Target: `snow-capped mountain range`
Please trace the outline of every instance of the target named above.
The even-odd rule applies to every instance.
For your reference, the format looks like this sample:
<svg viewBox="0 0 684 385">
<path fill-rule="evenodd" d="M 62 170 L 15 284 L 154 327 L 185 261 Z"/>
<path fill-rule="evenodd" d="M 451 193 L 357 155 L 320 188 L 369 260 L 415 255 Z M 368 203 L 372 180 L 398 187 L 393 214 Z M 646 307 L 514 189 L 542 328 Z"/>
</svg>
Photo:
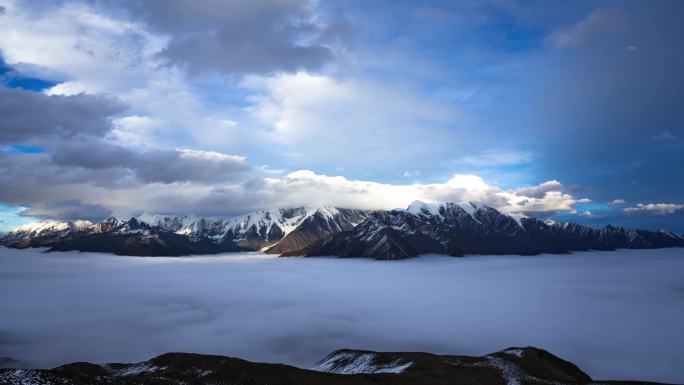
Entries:
<svg viewBox="0 0 684 385">
<path fill-rule="evenodd" d="M 0 240 L 2 244 L 12 247 L 48 247 L 52 250 L 73 250 L 110 252 L 126 255 L 177 255 L 259 250 L 266 251 L 277 246 L 272 252 L 284 251 L 293 252 L 295 248 L 302 248 L 335 232 L 350 230 L 368 215 L 367 211 L 326 206 L 263 210 L 228 219 L 202 218 L 188 215 L 178 216 L 145 214 L 125 220 L 111 217 L 100 223 L 85 221 L 62 222 L 44 221 L 33 223 L 15 228 Z"/>
<path fill-rule="evenodd" d="M 256 250 L 288 256 L 302 255 L 309 256 L 329 255 L 383 259 L 405 259 L 429 252 L 458 256 L 466 254 L 519 254 L 562 253 L 577 250 L 611 250 L 617 248 L 651 248 L 684 246 L 684 237 L 663 231 L 630 230 L 609 226 L 599 230 L 573 223 L 546 222 L 518 215 L 504 214 L 490 207 L 471 202 L 427 204 L 416 200 L 408 208 L 385 211 L 367 211 L 329 206 L 262 210 L 230 219 L 202 218 L 191 216 L 171 216 L 146 214 L 126 220 L 111 217 L 98 224 L 86 221 L 60 222 L 43 221 L 16 228 L 0 240 L 5 245 L 11 247 L 47 247 L 52 251 L 74 250 L 104 252 L 126 255 L 184 255 Z"/>
</svg>

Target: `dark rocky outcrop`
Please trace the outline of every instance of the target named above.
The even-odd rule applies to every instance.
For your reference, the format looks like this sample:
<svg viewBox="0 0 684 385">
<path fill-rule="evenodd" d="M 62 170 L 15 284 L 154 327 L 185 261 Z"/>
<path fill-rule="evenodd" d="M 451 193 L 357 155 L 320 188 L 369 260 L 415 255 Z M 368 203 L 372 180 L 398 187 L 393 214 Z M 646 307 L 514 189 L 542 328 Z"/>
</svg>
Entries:
<svg viewBox="0 0 684 385">
<path fill-rule="evenodd" d="M 280 364 L 256 363 L 230 357 L 180 353 L 168 353 L 137 364 L 111 364 L 99 365 L 81 362 L 69 364 L 48 370 L 30 369 L 0 369 L 0 385 L 42 384 L 47 385 L 69 384 L 73 385 L 126 384 L 150 385 L 173 384 L 262 385 L 301 385 L 328 384 L 332 385 L 409 384 L 434 385 L 458 384 L 467 385 L 510 385 L 515 384 L 544 385 L 599 384 L 607 381 L 596 382 L 576 366 L 544 350 L 531 347 L 521 348 L 511 348 L 481 357 L 449 355 L 437 355 L 426 353 L 383 353 L 344 349 L 334 352 L 319 362 L 310 370 Z M 648 384 L 643 382 L 610 381 L 616 384 Z"/>
</svg>

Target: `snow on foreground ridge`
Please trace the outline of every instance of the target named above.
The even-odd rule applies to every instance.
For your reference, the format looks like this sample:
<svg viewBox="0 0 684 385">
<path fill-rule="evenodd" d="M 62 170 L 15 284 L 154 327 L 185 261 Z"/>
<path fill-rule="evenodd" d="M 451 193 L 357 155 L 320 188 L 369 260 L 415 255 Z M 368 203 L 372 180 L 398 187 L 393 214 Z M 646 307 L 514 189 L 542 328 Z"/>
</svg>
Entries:
<svg viewBox="0 0 684 385">
<path fill-rule="evenodd" d="M 680 355 L 684 340 L 678 321 L 684 316 L 684 249 L 636 250 L 577 253 L 573 255 L 447 257 L 429 256 L 391 263 L 321 258 L 271 258 L 258 253 L 225 254 L 214 257 L 162 258 L 138 258 L 86 253 L 50 253 L 0 248 L 0 314 L 13 316 L 0 318 L 0 337 L 3 355 L 45 367 L 76 361 L 107 362 L 137 362 L 171 351 L 228 355 L 261 362 L 282 362 L 308 368 L 331 352 L 346 347 L 376 351 L 425 351 L 441 354 L 483 355 L 508 346 L 540 346 L 579 366 L 594 378 L 626 378 L 684 384 Z"/>
<path fill-rule="evenodd" d="M 411 366 L 413 362 L 403 362 L 399 360 L 384 364 L 377 361 L 378 355 L 372 352 L 367 352 L 349 351 L 341 350 L 333 353 L 313 366 L 311 370 L 341 374 L 358 374 L 363 373 L 367 374 L 374 373 L 401 373 Z"/>
</svg>

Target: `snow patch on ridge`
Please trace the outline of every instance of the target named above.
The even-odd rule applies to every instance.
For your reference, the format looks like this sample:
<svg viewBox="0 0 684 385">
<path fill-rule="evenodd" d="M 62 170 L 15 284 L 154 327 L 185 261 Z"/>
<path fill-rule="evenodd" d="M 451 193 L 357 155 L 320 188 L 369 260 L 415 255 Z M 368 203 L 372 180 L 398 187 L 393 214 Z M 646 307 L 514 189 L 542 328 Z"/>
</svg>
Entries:
<svg viewBox="0 0 684 385">
<path fill-rule="evenodd" d="M 417 200 L 411 203 L 406 210 L 408 212 L 415 215 L 422 215 L 420 214 L 427 215 L 438 216 L 440 213 L 440 209 L 444 205 L 441 203 L 427 203 Z"/>
<path fill-rule="evenodd" d="M 412 362 L 401 362 L 401 360 L 396 360 L 387 364 L 379 364 L 375 362 L 377 354 L 370 352 L 363 352 L 341 351 L 332 354 L 316 364 L 311 370 L 331 373 L 342 374 L 361 374 L 384 373 L 402 373 L 412 365 Z"/>
<path fill-rule="evenodd" d="M 184 215 L 178 216 L 153 214 L 145 213 L 135 218 L 140 222 L 147 224 L 151 226 L 159 227 L 165 230 L 177 232 L 181 232 L 191 227 L 198 219 L 195 215 Z"/>
<path fill-rule="evenodd" d="M 0 373 L 0 383 L 28 385 L 35 385 L 42 384 L 46 383 L 42 377 L 40 373 L 34 370 L 14 369 L 15 370 L 10 370 Z"/>
<path fill-rule="evenodd" d="M 95 226 L 92 222 L 84 220 L 79 220 L 66 222 L 48 221 L 50 220 L 35 222 L 20 226 L 12 230 L 7 234 L 10 236 L 17 236 L 34 237 L 53 233 L 66 232 L 77 229 L 78 230 L 86 230 Z"/>
<path fill-rule="evenodd" d="M 151 363 L 144 362 L 142 363 L 134 364 L 118 370 L 113 371 L 112 374 L 116 376 L 132 376 L 137 375 L 143 373 L 151 373 L 166 369 L 162 368 L 149 364 Z"/>
<path fill-rule="evenodd" d="M 318 213 L 328 220 L 332 219 L 339 214 L 339 210 L 332 206 L 322 206 L 318 207 L 306 207 L 291 209 L 278 209 L 260 210 L 256 212 L 247 214 L 231 219 L 227 222 L 226 231 L 232 229 L 235 234 L 240 235 L 245 235 L 250 229 L 254 228 L 258 231 L 265 227 L 267 234 L 275 226 L 282 231 L 283 237 L 295 230 L 304 220 Z"/>
</svg>

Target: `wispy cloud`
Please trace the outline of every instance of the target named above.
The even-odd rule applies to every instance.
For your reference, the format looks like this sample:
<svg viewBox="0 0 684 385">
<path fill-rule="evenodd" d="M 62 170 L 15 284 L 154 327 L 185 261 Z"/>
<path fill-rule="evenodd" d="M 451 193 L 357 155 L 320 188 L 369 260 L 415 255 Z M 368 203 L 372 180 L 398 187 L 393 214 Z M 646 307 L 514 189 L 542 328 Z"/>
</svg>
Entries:
<svg viewBox="0 0 684 385">
<path fill-rule="evenodd" d="M 476 166 L 496 166 L 515 165 L 528 163 L 532 161 L 534 157 L 532 152 L 526 151 L 486 151 L 479 154 L 464 156 L 455 160 L 456 164 Z"/>
<path fill-rule="evenodd" d="M 547 37 L 546 42 L 557 48 L 565 48 L 583 44 L 602 35 L 619 31 L 625 29 L 627 18 L 625 11 L 619 8 L 602 8 L 594 11 L 585 18 L 575 24 L 557 29 Z"/>
<path fill-rule="evenodd" d="M 664 131 L 655 136 L 651 137 L 656 140 L 663 140 L 665 141 L 670 140 L 674 140 L 678 139 L 678 136 L 670 131 Z"/>
<path fill-rule="evenodd" d="M 651 203 L 645 204 L 639 203 L 634 207 L 623 208 L 623 211 L 630 214 L 657 215 L 662 215 L 671 214 L 683 208 L 684 208 L 684 204 L 662 203 Z"/>
</svg>

